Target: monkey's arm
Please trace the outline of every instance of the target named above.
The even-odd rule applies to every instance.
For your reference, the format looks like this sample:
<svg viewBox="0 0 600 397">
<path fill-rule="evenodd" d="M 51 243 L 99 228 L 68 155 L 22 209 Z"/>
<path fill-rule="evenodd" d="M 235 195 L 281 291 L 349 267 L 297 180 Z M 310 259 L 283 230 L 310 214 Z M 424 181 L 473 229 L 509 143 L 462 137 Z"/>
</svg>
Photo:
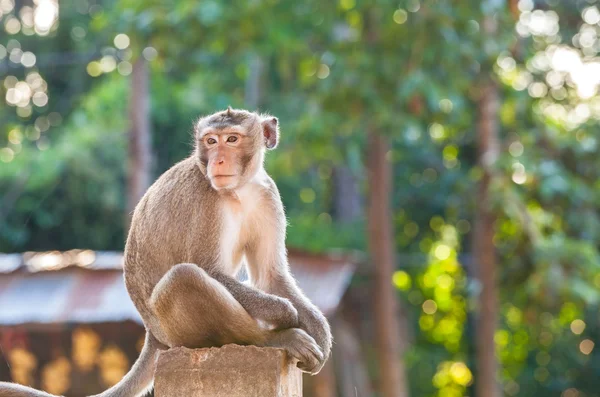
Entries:
<svg viewBox="0 0 600 397">
<path fill-rule="evenodd" d="M 272 294 L 287 298 L 293 304 L 297 311 L 298 315 L 298 327 L 302 329 L 312 337 L 322 352 L 322 356 L 315 356 L 312 362 L 299 363 L 299 367 L 304 370 L 311 373 L 315 373 L 319 372 L 330 354 L 332 339 L 329 323 L 325 317 L 321 312 L 303 293 L 299 288 L 288 270 L 288 264 L 285 256 L 279 261 L 276 260 L 269 263 L 266 259 L 260 260 L 260 252 L 248 254 L 248 263 L 252 279 L 260 288 Z M 271 276 L 264 279 L 269 281 L 266 283 L 259 281 L 264 277 L 259 276 L 261 270 L 271 272 Z M 278 342 L 283 345 L 295 342 L 282 340 Z M 268 262 L 269 266 L 263 266 Z M 281 336 L 285 338 L 286 334 Z"/>
<path fill-rule="evenodd" d="M 317 343 L 323 354 L 317 366 L 303 363 L 299 364 L 300 368 L 314 374 L 319 371 L 330 354 L 332 339 L 329 323 L 321 312 L 303 293 L 290 273 L 285 246 L 285 232 L 286 222 L 281 202 L 278 193 L 274 195 L 271 210 L 265 217 L 270 219 L 261 226 L 261 238 L 255 239 L 255 243 L 246 251 L 249 274 L 254 285 L 265 292 L 289 299 L 297 310 L 299 327 L 307 332 Z"/>
<path fill-rule="evenodd" d="M 220 272 L 216 271 L 210 273 L 212 277 L 225 286 L 226 288 L 248 313 L 253 317 L 267 322 L 273 325 L 277 329 L 292 328 L 298 326 L 298 312 L 294 305 L 287 299 L 271 294 L 262 291 L 256 288 L 247 285 L 234 278 Z"/>
</svg>

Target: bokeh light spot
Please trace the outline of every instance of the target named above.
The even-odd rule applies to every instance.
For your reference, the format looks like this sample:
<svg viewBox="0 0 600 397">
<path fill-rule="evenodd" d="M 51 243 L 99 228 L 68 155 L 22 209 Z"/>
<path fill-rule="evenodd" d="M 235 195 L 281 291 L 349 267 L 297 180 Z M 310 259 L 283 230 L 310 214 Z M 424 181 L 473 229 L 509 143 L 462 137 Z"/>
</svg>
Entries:
<svg viewBox="0 0 600 397">
<path fill-rule="evenodd" d="M 451 100 L 447 99 L 441 99 L 439 103 L 440 110 L 441 110 L 445 113 L 449 113 L 451 112 L 453 108 L 453 104 Z"/>
<path fill-rule="evenodd" d="M 437 310 L 437 306 L 436 302 L 430 299 L 429 299 L 425 301 L 422 306 L 423 312 L 427 314 L 434 314 Z"/>
<path fill-rule="evenodd" d="M 399 9 L 394 12 L 393 17 L 394 22 L 398 24 L 403 24 L 407 21 L 408 15 L 408 13 L 403 9 Z"/>
<path fill-rule="evenodd" d="M 28 67 L 32 67 L 35 65 L 36 61 L 36 56 L 31 52 L 27 51 L 23 53 L 23 54 L 20 61 L 23 66 Z"/>
<path fill-rule="evenodd" d="M 324 79 L 328 77 L 330 73 L 330 69 L 328 65 L 322 64 L 318 67 L 317 76 L 320 79 Z"/>
<path fill-rule="evenodd" d="M 88 74 L 93 77 L 95 77 L 99 76 L 102 72 L 102 68 L 100 62 L 94 61 L 93 61 L 88 64 L 86 69 Z"/>
<path fill-rule="evenodd" d="M 448 259 L 451 253 L 451 251 L 450 247 L 444 244 L 439 244 L 435 249 L 434 254 L 436 258 L 440 260 L 444 260 Z"/>
<path fill-rule="evenodd" d="M 142 52 L 143 57 L 147 60 L 150 61 L 154 60 L 158 55 L 158 51 L 153 47 L 146 47 Z"/>
<path fill-rule="evenodd" d="M 450 368 L 450 373 L 453 380 L 457 383 L 463 386 L 466 386 L 470 384 L 472 380 L 472 374 L 468 367 L 464 363 L 460 362 L 454 362 Z"/>
<path fill-rule="evenodd" d="M 5 162 L 3 163 L 8 163 L 12 161 L 14 157 L 14 153 L 12 149 L 8 148 L 3 148 L 1 149 L 0 150 L 0 161 Z"/>
<path fill-rule="evenodd" d="M 570 327 L 571 331 L 575 334 L 578 335 L 582 334 L 585 329 L 586 325 L 585 322 L 580 319 L 576 319 L 571 322 Z"/>
<path fill-rule="evenodd" d="M 132 67 L 131 63 L 124 61 L 123 61 L 119 63 L 117 69 L 119 73 L 120 74 L 124 76 L 130 75 L 132 71 Z"/>
<path fill-rule="evenodd" d="M 130 37 L 123 33 L 116 35 L 113 41 L 116 48 L 121 49 L 126 49 L 130 44 Z"/>
<path fill-rule="evenodd" d="M 316 197 L 316 194 L 314 190 L 310 188 L 302 188 L 300 192 L 300 198 L 302 202 L 307 203 L 313 203 Z"/>
<path fill-rule="evenodd" d="M 593 350 L 595 345 L 593 341 L 589 339 L 585 339 L 579 344 L 579 348 L 581 352 L 585 355 L 589 355 L 592 351 Z"/>
<path fill-rule="evenodd" d="M 399 289 L 403 291 L 405 291 L 411 288 L 411 284 L 412 284 L 410 275 L 404 271 L 400 270 L 395 272 L 394 273 L 392 279 L 394 285 Z"/>
<path fill-rule="evenodd" d="M 15 17 L 10 17 L 8 18 L 7 18 L 4 24 L 5 31 L 9 34 L 14 35 L 18 33 L 21 29 L 21 24 L 19 20 Z"/>
<path fill-rule="evenodd" d="M 518 141 L 515 141 L 510 144 L 509 149 L 509 153 L 514 157 L 518 157 L 522 155 L 524 150 L 524 147 L 522 143 Z"/>
</svg>

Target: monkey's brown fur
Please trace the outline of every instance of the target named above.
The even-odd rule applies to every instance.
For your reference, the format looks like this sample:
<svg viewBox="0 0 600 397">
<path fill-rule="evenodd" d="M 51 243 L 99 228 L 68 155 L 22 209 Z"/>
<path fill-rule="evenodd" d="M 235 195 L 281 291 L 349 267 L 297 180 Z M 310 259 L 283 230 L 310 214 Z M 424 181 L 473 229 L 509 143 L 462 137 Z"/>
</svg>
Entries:
<svg viewBox="0 0 600 397">
<path fill-rule="evenodd" d="M 276 147 L 279 135 L 278 122 L 274 117 L 229 108 L 197 121 L 195 131 L 195 149 L 192 155 L 169 169 L 151 186 L 135 209 L 126 247 L 124 272 L 127 289 L 143 320 L 147 330 L 146 343 L 138 361 L 121 382 L 98 397 L 130 397 L 138 395 L 151 387 L 158 351 L 176 346 L 196 347 L 217 346 L 229 343 L 251 344 L 284 348 L 299 361 L 298 365 L 302 370 L 312 373 L 319 372 L 330 353 L 331 335 L 327 320 L 299 289 L 289 272 L 285 244 L 286 218 L 276 185 L 263 169 L 264 151 Z M 0 387 L 0 397 L 49 396 L 36 390 L 3 383 Z M 242 283 L 234 278 L 245 262 L 252 286 Z"/>
</svg>

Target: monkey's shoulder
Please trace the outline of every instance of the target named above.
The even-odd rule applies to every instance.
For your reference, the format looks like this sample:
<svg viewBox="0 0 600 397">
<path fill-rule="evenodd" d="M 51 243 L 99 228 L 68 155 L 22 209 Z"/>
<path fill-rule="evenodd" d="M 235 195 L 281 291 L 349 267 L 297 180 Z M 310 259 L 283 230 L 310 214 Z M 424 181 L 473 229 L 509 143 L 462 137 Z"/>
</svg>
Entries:
<svg viewBox="0 0 600 397">
<path fill-rule="evenodd" d="M 160 176 L 148 191 L 150 195 L 160 196 L 165 199 L 165 196 L 193 198 L 209 191 L 210 184 L 201 172 L 197 163 L 191 156 L 174 165 Z"/>
<path fill-rule="evenodd" d="M 283 205 L 275 183 L 265 172 L 245 185 L 237 191 L 237 197 L 239 202 L 245 213 L 255 217 L 257 216 L 260 218 L 276 216 L 283 211 Z"/>
<path fill-rule="evenodd" d="M 153 224 L 190 218 L 208 210 L 207 206 L 216 199 L 207 196 L 214 195 L 209 184 L 203 176 L 196 162 L 191 157 L 176 164 L 162 174 L 148 190 L 136 208 L 134 218 L 143 218 Z"/>
<path fill-rule="evenodd" d="M 255 177 L 252 181 L 237 191 L 243 195 L 251 195 L 256 197 L 260 197 L 262 200 L 267 199 L 279 198 L 279 193 L 276 185 L 273 179 L 265 172 Z"/>
</svg>

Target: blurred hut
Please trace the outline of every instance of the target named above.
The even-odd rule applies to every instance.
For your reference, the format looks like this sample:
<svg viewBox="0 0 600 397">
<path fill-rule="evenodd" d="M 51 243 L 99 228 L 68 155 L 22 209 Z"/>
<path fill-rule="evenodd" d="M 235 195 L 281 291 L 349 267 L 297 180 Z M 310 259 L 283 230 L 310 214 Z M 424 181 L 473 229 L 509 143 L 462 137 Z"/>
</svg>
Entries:
<svg viewBox="0 0 600 397">
<path fill-rule="evenodd" d="M 0 344 L 2 356 L 0 360 L 0 380 L 10 380 L 40 388 L 52 393 L 82 396 L 97 393 L 120 380 L 138 356 L 142 346 L 144 330 L 139 316 L 126 291 L 122 273 L 123 256 L 121 252 L 96 252 L 88 250 L 74 250 L 63 252 L 31 252 L 20 254 L 0 254 Z M 331 322 L 336 340 L 333 352 L 333 358 L 320 374 L 314 377 L 305 376 L 305 396 L 332 397 L 338 395 L 350 395 L 343 391 L 350 388 L 354 397 L 357 382 L 366 384 L 358 342 L 338 309 L 358 262 L 347 255 L 316 255 L 291 249 L 289 255 L 291 269 L 300 286 L 310 299 L 324 312 Z"/>
</svg>

